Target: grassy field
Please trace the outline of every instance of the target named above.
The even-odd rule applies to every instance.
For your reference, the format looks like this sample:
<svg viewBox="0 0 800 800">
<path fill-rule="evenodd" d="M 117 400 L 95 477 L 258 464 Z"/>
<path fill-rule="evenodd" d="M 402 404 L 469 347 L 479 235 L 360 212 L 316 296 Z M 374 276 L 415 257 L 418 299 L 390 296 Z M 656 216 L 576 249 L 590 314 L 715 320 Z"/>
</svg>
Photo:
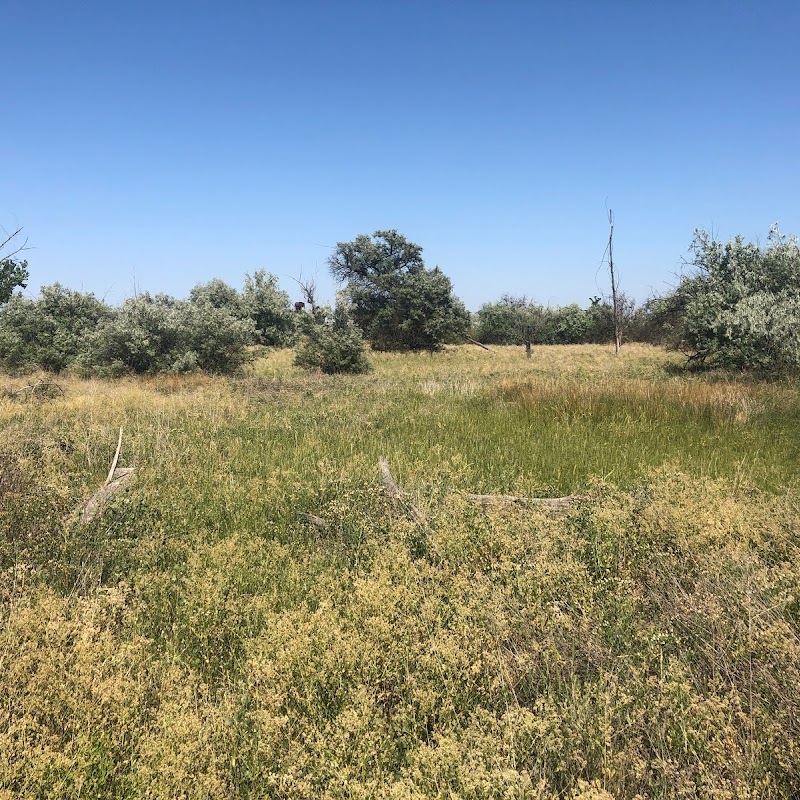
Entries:
<svg viewBox="0 0 800 800">
<path fill-rule="evenodd" d="M 358 377 L 307 375 L 293 368 L 291 351 L 274 352 L 241 378 L 163 377 L 112 382 L 60 380 L 64 393 L 48 399 L 5 393 L 0 402 L 0 799 L 93 797 L 202 798 L 786 798 L 800 796 L 800 386 L 795 382 L 760 383 L 740 376 L 684 373 L 678 356 L 631 344 L 620 355 L 596 346 L 535 348 L 530 362 L 521 348 L 453 348 L 436 355 L 373 354 L 374 372 Z M 125 430 L 120 464 L 137 468 L 135 481 L 93 524 L 81 525 L 71 511 L 106 479 L 120 424 Z M 542 496 L 581 494 L 587 497 L 564 514 L 522 507 L 488 512 L 467 502 L 469 492 Z M 415 524 L 385 492 L 376 466 L 381 455 L 426 521 Z M 1 384 L 11 392 L 31 380 L 7 379 Z M 307 524 L 306 513 L 325 520 L 325 528 Z"/>
</svg>

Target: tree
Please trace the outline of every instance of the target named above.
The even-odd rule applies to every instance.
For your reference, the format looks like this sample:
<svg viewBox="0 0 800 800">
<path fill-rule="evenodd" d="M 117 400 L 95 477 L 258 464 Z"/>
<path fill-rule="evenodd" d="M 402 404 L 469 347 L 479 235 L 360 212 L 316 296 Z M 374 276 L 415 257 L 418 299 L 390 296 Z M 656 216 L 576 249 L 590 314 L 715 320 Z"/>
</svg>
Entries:
<svg viewBox="0 0 800 800">
<path fill-rule="evenodd" d="M 0 242 L 0 305 L 8 302 L 16 288 L 26 288 L 29 275 L 27 268 L 27 261 L 14 259 L 16 255 L 26 248 L 26 241 L 20 243 L 18 239 L 23 229 L 19 228 L 11 234 L 4 231 L 1 235 L 5 235 L 5 239 Z M 7 254 L 2 256 L 5 249 Z"/>
<path fill-rule="evenodd" d="M 657 313 L 663 320 L 672 345 L 687 354 L 690 361 L 711 366 L 778 371 L 800 368 L 800 249 L 796 237 L 783 236 L 774 225 L 770 230 L 766 248 L 746 241 L 740 236 L 724 245 L 703 230 L 696 231 L 692 246 L 694 273 L 682 277 L 674 293 L 660 301 Z"/>
<path fill-rule="evenodd" d="M 452 295 L 452 283 L 439 268 L 427 269 L 422 258 L 422 247 L 409 241 L 395 230 L 375 231 L 373 236 L 361 235 L 351 242 L 338 243 L 335 252 L 327 261 L 333 275 L 339 281 L 346 281 L 352 318 L 377 350 L 439 350 L 443 343 L 463 337 L 469 325 L 469 315 L 461 302 Z"/>
<path fill-rule="evenodd" d="M 476 337 L 482 342 L 500 344 L 525 344 L 527 358 L 531 358 L 531 345 L 536 341 L 542 342 L 542 332 L 545 325 L 546 309 L 528 300 L 526 296 L 518 297 L 506 294 L 496 303 L 484 304 L 477 313 L 477 322 Z"/>
</svg>

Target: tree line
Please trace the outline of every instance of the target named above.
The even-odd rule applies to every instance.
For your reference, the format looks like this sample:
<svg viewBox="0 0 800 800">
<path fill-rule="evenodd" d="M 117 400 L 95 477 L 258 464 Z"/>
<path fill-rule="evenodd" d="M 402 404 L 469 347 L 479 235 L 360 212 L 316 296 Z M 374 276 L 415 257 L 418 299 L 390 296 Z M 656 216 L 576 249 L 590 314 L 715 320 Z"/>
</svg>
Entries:
<svg viewBox="0 0 800 800">
<path fill-rule="evenodd" d="M 523 345 L 530 357 L 533 344 L 611 343 L 615 337 L 613 305 L 606 299 L 592 296 L 587 306 L 548 307 L 524 297 L 504 296 L 470 314 L 453 292 L 451 281 L 438 267 L 426 267 L 421 247 L 392 229 L 338 243 L 327 263 L 332 274 L 343 285 L 334 307 L 317 306 L 312 285 L 303 285 L 308 303 L 302 314 L 279 287 L 276 276 L 261 270 L 245 277 L 241 291 L 218 279 L 196 285 L 184 301 L 162 294 L 139 293 L 114 308 L 90 294 L 73 291 L 58 284 L 44 287 L 35 299 L 13 290 L 25 287 L 29 269 L 16 250 L 0 260 L 0 367 L 9 372 L 72 370 L 85 375 L 113 376 L 202 370 L 217 373 L 233 373 L 258 354 L 258 347 L 296 347 L 295 364 L 328 372 L 363 372 L 369 369 L 366 343 L 374 350 L 437 351 L 449 342 Z M 695 232 L 690 270 L 672 292 L 638 305 L 623 296 L 618 299 L 625 339 L 664 345 L 684 352 L 690 364 L 770 371 L 796 370 L 800 363 L 800 249 L 796 240 L 772 228 L 765 246 L 745 242 L 741 236 L 724 245 L 703 231 Z"/>
</svg>

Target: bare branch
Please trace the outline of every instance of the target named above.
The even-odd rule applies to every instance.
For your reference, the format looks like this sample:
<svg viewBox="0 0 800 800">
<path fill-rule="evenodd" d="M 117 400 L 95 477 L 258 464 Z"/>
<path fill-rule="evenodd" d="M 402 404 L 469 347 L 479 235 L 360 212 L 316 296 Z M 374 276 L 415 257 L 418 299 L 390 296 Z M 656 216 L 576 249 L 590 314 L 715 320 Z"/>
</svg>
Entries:
<svg viewBox="0 0 800 800">
<path fill-rule="evenodd" d="M 425 522 L 425 517 L 415 506 L 404 499 L 402 491 L 392 477 L 387 459 L 383 456 L 379 461 L 379 467 L 383 483 L 390 497 L 400 505 L 406 515 L 416 523 L 420 524 Z"/>
<path fill-rule="evenodd" d="M 2 229 L 4 234 L 6 235 L 6 239 L 0 243 L 0 256 L 3 260 L 10 259 L 21 252 L 30 249 L 27 245 L 28 241 L 27 237 L 17 248 L 3 255 L 2 250 L 20 234 L 24 230 L 20 227 L 10 234 L 4 229 Z"/>
<path fill-rule="evenodd" d="M 586 495 L 571 495 L 562 497 L 530 498 L 507 495 L 491 495 L 467 494 L 466 497 L 469 501 L 481 504 L 484 510 L 491 507 L 510 507 L 515 506 L 527 508 L 532 507 L 542 507 L 553 510 L 567 510 L 580 501 L 586 499 Z"/>
</svg>

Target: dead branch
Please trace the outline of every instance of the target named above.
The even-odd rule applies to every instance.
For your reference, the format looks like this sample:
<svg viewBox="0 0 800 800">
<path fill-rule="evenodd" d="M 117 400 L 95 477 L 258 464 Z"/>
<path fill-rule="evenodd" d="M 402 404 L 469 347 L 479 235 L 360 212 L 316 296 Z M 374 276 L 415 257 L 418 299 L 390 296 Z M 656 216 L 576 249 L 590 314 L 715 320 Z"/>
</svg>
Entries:
<svg viewBox="0 0 800 800">
<path fill-rule="evenodd" d="M 421 524 L 425 522 L 425 516 L 412 504 L 403 499 L 403 493 L 392 477 L 387 459 L 384 457 L 379 458 L 379 468 L 381 473 L 382 481 L 390 497 L 398 503 L 405 514 L 417 524 Z"/>
<path fill-rule="evenodd" d="M 114 474 L 117 467 L 119 457 L 122 444 L 123 429 L 122 425 L 120 428 L 117 447 L 115 453 L 110 470 L 107 477 L 105 484 L 106 485 L 110 484 L 114 478 Z"/>
<path fill-rule="evenodd" d="M 543 507 L 554 510 L 565 510 L 572 507 L 581 500 L 587 499 L 585 495 L 573 495 L 561 497 L 543 498 L 530 498 L 507 495 L 491 495 L 467 494 L 466 499 L 471 502 L 480 503 L 485 510 L 489 508 L 500 508 L 516 506 L 525 508 L 536 507 Z"/>
<path fill-rule="evenodd" d="M 117 467 L 122 444 L 123 427 L 120 428 L 117 446 L 111 467 L 104 485 L 87 500 L 85 504 L 78 508 L 79 520 L 83 525 L 89 523 L 99 515 L 111 498 L 128 485 L 134 476 L 134 467 Z"/>
<path fill-rule="evenodd" d="M 463 337 L 469 342 L 489 352 L 494 352 L 490 348 L 476 340 L 473 339 L 467 336 Z"/>
<path fill-rule="evenodd" d="M 126 486 L 133 479 L 135 468 L 117 468 L 113 475 L 113 479 L 107 483 L 99 490 L 79 509 L 80 513 L 79 519 L 81 523 L 86 524 L 94 520 L 102 511 L 111 498 Z"/>
<path fill-rule="evenodd" d="M 28 392 L 31 397 L 37 394 L 44 395 L 46 391 L 57 392 L 64 396 L 64 389 L 58 384 L 54 382 L 47 382 L 40 380 L 35 383 L 24 386 L 14 390 L 10 389 L 5 392 L 7 397 L 14 399 Z"/>
<path fill-rule="evenodd" d="M 24 251 L 30 249 L 27 247 L 28 239 L 26 238 L 21 245 L 17 245 L 15 249 L 7 253 L 2 255 L 2 260 L 7 260 L 11 259 L 15 256 Z M 23 229 L 20 227 L 10 234 L 4 228 L 0 228 L 7 237 L 0 244 L 0 252 L 21 233 Z"/>
</svg>

